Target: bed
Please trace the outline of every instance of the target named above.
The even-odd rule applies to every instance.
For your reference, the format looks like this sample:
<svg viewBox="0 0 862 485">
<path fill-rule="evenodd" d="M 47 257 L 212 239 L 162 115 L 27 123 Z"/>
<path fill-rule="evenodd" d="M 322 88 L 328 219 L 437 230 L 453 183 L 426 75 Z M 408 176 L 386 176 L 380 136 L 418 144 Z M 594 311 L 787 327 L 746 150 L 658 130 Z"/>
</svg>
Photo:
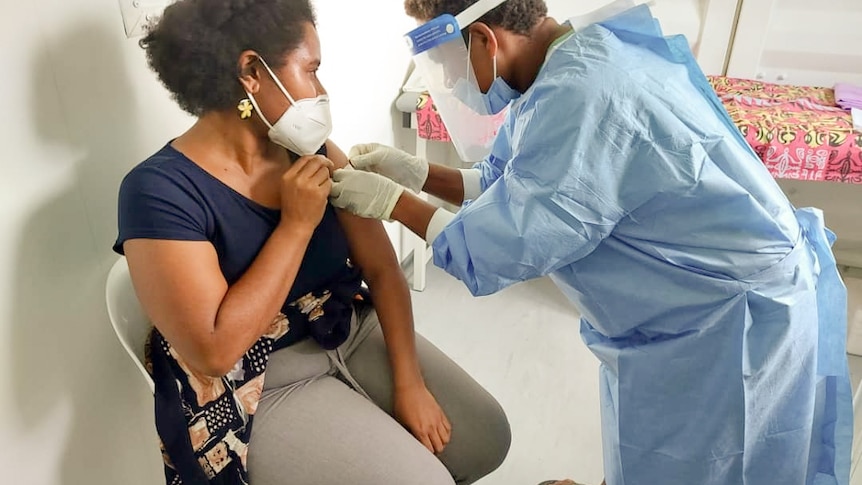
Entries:
<svg viewBox="0 0 862 485">
<path fill-rule="evenodd" d="M 827 88 L 780 85 L 757 81 L 710 75 L 709 80 L 733 120 L 770 172 L 775 178 L 805 181 L 823 181 L 862 184 L 862 133 L 854 131 L 850 113 L 836 106 L 833 90 Z"/>
</svg>

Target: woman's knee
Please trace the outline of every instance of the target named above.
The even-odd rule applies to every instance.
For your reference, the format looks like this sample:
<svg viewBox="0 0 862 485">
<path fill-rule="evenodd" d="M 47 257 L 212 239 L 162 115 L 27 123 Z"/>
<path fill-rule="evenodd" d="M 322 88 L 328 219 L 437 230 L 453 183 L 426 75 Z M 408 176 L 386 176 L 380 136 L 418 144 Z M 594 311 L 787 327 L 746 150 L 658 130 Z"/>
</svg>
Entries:
<svg viewBox="0 0 862 485">
<path fill-rule="evenodd" d="M 490 473 L 497 469 L 503 462 L 507 456 L 511 445 L 511 430 L 509 421 L 504 411 L 495 399 L 489 412 L 491 423 L 488 439 L 488 444 L 489 452 L 487 460 L 488 469 L 486 474 Z"/>
<path fill-rule="evenodd" d="M 477 462 L 477 471 L 480 475 L 476 476 L 476 480 L 491 473 L 501 466 L 508 454 L 511 443 L 511 428 L 507 417 L 501 406 L 494 400 L 492 405 L 488 406 L 488 414 L 489 418 L 488 430 L 485 436 L 485 444 L 483 447 L 486 451 Z"/>
<path fill-rule="evenodd" d="M 505 413 L 499 403 L 487 393 L 478 403 L 474 399 L 469 417 L 463 416 L 452 423 L 453 427 L 452 440 L 440 457 L 452 474 L 457 484 L 464 485 L 473 483 L 496 470 L 504 461 L 511 445 L 511 429 Z"/>
<path fill-rule="evenodd" d="M 387 481 L 379 482 L 368 482 L 368 485 L 378 485 L 381 483 L 389 483 L 403 485 L 456 485 L 456 481 L 447 469 L 435 456 L 428 453 L 424 460 L 414 461 L 398 473 L 395 473 L 387 477 Z"/>
</svg>

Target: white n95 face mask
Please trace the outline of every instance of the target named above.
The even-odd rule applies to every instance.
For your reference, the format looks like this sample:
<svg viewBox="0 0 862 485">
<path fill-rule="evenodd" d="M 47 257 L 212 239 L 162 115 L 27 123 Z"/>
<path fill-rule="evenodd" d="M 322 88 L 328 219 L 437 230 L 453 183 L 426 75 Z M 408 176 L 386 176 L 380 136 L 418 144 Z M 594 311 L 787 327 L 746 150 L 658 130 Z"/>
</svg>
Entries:
<svg viewBox="0 0 862 485">
<path fill-rule="evenodd" d="M 269 129 L 268 136 L 275 143 L 300 156 L 315 154 L 327 140 L 332 130 L 332 122 L 328 95 L 323 95 L 313 98 L 294 100 L 264 60 L 260 58 L 261 62 L 275 83 L 289 101 L 291 105 L 275 123 L 271 124 L 263 115 L 253 95 L 247 92 L 248 96 L 258 115 Z"/>
</svg>

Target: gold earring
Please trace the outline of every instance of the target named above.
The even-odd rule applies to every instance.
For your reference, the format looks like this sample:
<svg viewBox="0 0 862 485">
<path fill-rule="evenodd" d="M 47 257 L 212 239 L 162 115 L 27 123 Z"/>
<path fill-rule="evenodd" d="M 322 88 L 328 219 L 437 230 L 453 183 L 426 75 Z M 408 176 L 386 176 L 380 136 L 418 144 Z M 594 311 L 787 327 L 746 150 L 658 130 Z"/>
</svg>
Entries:
<svg viewBox="0 0 862 485">
<path fill-rule="evenodd" d="M 250 118 L 254 109 L 252 104 L 249 99 L 242 99 L 239 103 L 237 107 L 239 114 L 240 118 L 244 120 Z"/>
</svg>

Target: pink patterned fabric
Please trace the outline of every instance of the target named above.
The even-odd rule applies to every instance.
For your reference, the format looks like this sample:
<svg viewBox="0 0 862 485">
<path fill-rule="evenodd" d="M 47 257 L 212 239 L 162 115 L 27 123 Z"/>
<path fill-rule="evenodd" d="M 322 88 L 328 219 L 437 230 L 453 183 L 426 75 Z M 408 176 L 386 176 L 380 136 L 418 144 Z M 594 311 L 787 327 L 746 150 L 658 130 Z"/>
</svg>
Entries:
<svg viewBox="0 0 862 485">
<path fill-rule="evenodd" d="M 417 109 L 416 113 L 417 119 L 417 131 L 420 138 L 428 140 L 447 142 L 452 141 L 435 106 L 428 93 L 421 94 L 417 102 Z"/>
<path fill-rule="evenodd" d="M 828 88 L 788 86 L 734 78 L 711 76 L 710 81 L 734 122 L 775 178 L 821 181 L 833 181 L 857 184 L 862 184 L 862 133 L 854 132 L 851 114 L 836 106 L 834 91 Z"/>
<path fill-rule="evenodd" d="M 450 142 L 451 138 L 433 101 L 428 93 L 425 93 L 420 95 L 417 101 L 417 109 L 416 111 L 418 136 L 423 139 L 435 141 Z M 501 125 L 507 111 L 505 109 L 497 115 L 497 120 Z M 497 136 L 495 131 L 494 136 Z"/>
</svg>

